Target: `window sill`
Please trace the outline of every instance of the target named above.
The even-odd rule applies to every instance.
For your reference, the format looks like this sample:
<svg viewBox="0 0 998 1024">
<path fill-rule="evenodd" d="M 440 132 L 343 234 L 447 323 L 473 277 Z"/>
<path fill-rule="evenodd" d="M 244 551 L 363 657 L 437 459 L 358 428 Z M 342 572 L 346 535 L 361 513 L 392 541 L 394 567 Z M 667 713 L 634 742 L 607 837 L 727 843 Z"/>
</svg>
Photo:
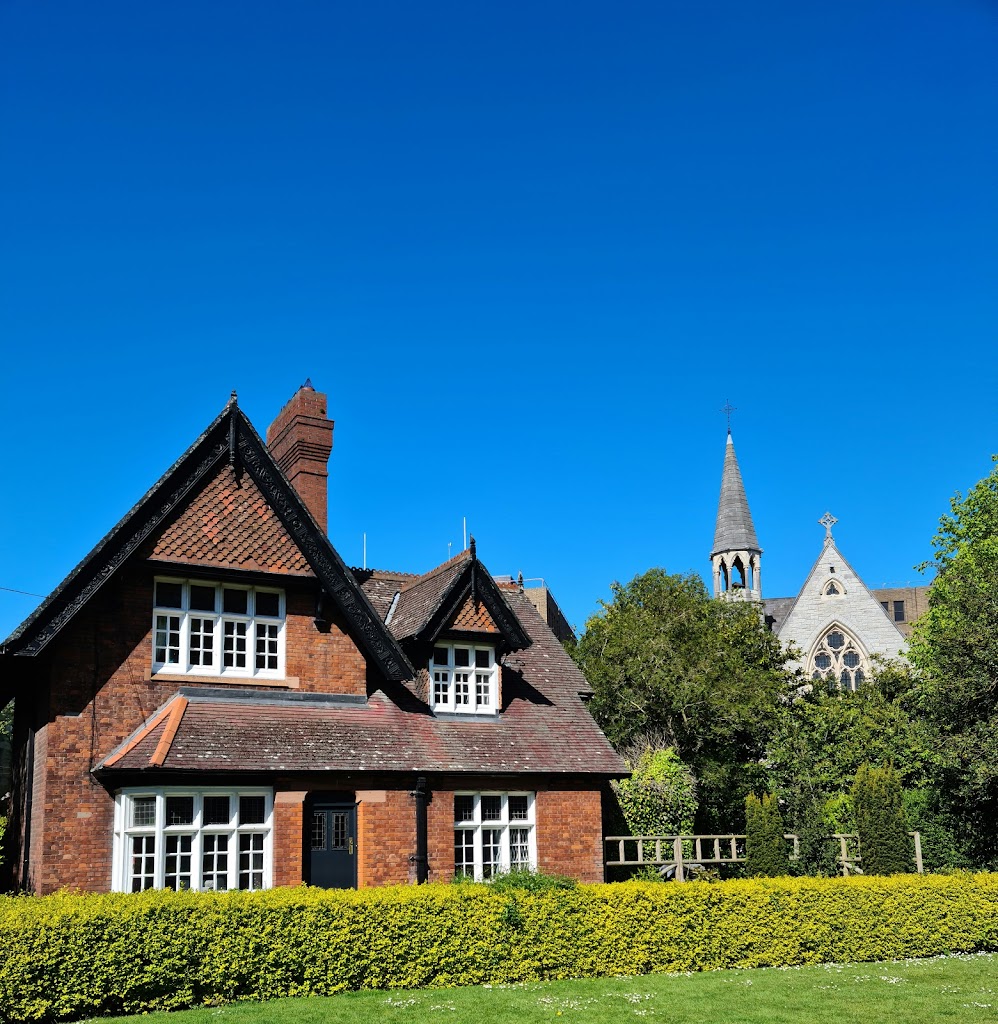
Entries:
<svg viewBox="0 0 998 1024">
<path fill-rule="evenodd" d="M 500 718 L 499 712 L 458 712 L 442 709 L 431 709 L 435 718 L 447 721 L 469 721 L 476 722 L 495 721 Z"/>
<path fill-rule="evenodd" d="M 194 684 L 202 684 L 214 686 L 269 687 L 285 689 L 300 689 L 300 677 L 287 677 L 283 679 L 275 679 L 247 676 L 243 677 L 199 675 L 177 673 L 155 672 L 146 672 L 145 681 L 161 681 Z"/>
</svg>

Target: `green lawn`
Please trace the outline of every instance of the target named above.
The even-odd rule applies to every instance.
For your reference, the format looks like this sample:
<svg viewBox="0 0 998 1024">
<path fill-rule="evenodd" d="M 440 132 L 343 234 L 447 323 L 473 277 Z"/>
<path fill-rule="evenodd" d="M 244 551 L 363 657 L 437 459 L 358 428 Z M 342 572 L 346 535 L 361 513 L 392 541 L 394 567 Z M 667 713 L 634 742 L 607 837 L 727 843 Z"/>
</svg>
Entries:
<svg viewBox="0 0 998 1024">
<path fill-rule="evenodd" d="M 425 1024 L 448 1021 L 458 1024 L 533 1024 L 539 1022 L 618 1024 L 657 1020 L 671 1024 L 934 1024 L 940 1021 L 974 1022 L 998 1019 L 998 954 L 968 954 L 918 960 L 778 969 L 764 969 L 536 983 L 507 986 L 389 992 L 348 993 L 328 998 L 288 999 L 114 1019 L 117 1024 L 130 1020 L 151 1024 Z"/>
</svg>

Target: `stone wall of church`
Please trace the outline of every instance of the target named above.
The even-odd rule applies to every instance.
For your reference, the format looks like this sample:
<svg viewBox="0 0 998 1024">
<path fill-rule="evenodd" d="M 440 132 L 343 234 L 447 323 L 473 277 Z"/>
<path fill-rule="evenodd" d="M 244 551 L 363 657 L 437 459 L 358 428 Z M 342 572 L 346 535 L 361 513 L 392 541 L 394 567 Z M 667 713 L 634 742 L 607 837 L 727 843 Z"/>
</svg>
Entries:
<svg viewBox="0 0 998 1024">
<path fill-rule="evenodd" d="M 878 654 L 888 657 L 896 657 L 906 649 L 905 639 L 855 572 L 831 543 L 827 543 L 803 587 L 793 608 L 779 631 L 780 638 L 785 644 L 792 642 L 802 651 L 806 665 L 809 652 L 832 624 L 838 623 L 858 641 L 867 655 Z M 838 594 L 826 593 L 831 584 L 839 590 Z"/>
</svg>

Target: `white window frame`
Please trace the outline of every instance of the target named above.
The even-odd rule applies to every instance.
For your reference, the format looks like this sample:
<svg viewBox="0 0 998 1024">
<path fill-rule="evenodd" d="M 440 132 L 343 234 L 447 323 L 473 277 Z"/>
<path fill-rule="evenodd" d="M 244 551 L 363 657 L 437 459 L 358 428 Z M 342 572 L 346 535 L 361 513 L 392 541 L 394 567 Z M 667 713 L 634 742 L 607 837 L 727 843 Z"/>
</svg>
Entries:
<svg viewBox="0 0 998 1024">
<path fill-rule="evenodd" d="M 524 791 L 499 792 L 495 791 L 456 791 L 454 795 L 455 876 L 471 876 L 478 882 L 513 869 L 537 870 L 536 822 L 535 813 L 536 793 Z M 512 863 L 511 850 L 511 830 L 527 830 L 528 862 Z M 488 865 L 484 856 L 484 831 L 498 831 L 498 862 Z M 500 801 L 500 818 L 483 819 L 482 797 L 498 797 Z M 509 803 L 511 797 L 525 797 L 527 801 L 526 818 L 510 818 Z M 470 797 L 473 801 L 473 817 L 457 821 L 457 803 L 459 797 Z M 463 840 L 461 846 L 472 850 L 472 872 L 467 871 L 467 865 L 458 865 L 456 856 L 459 840 Z M 469 835 L 472 841 L 467 843 Z"/>
<path fill-rule="evenodd" d="M 429 702 L 432 710 L 451 713 L 496 716 L 499 712 L 499 670 L 494 646 L 489 644 L 466 642 L 444 642 L 435 644 L 430 656 L 429 667 Z M 489 666 L 486 670 L 476 665 L 476 655 L 479 651 L 488 654 Z M 455 651 L 468 651 L 468 666 L 460 666 L 456 664 Z M 446 665 L 436 662 L 437 652 L 446 650 L 448 656 Z M 487 697 L 485 702 L 480 701 L 482 687 Z M 467 686 L 466 701 L 462 699 L 463 686 Z"/>
<path fill-rule="evenodd" d="M 286 600 L 284 590 L 271 587 L 259 587 L 215 581 L 156 576 L 153 588 L 160 584 L 173 584 L 181 587 L 181 604 L 180 608 L 156 605 L 156 589 L 154 589 L 152 625 L 152 673 L 175 674 L 197 676 L 279 679 L 285 678 L 285 644 Z M 245 627 L 246 664 L 226 666 L 224 645 L 227 625 L 235 629 Z M 203 631 L 203 623 L 205 619 L 210 620 L 210 630 L 204 634 L 211 637 L 211 665 L 192 662 L 191 638 Z M 191 609 L 191 586 L 213 589 L 215 593 L 214 610 Z M 247 613 L 225 612 L 223 603 L 225 591 L 245 591 L 247 596 Z M 175 632 L 177 639 L 177 660 L 162 659 L 159 654 L 173 646 L 167 642 L 159 643 L 164 630 L 160 622 L 164 616 L 177 620 L 167 625 L 167 632 Z M 255 613 L 258 594 L 276 595 L 278 602 L 278 616 L 268 616 Z M 275 649 L 262 652 L 266 659 L 276 658 L 276 667 L 257 667 L 258 640 Z M 202 626 L 198 631 L 195 622 Z"/>
<path fill-rule="evenodd" d="M 112 890 L 120 892 L 140 891 L 145 888 L 166 888 L 166 845 L 169 837 L 191 837 L 191 884 L 177 887 L 203 890 L 202 880 L 204 841 L 205 836 L 226 836 L 227 843 L 226 889 L 263 889 L 272 887 L 273 835 L 273 790 L 266 788 L 243 788 L 129 787 L 116 792 L 115 803 L 112 872 Z M 132 839 L 152 840 L 153 871 L 145 875 L 152 883 L 133 887 L 132 854 Z M 241 886 L 240 837 L 262 836 L 262 852 L 262 861 L 260 868 L 249 864 L 250 884 Z M 193 799 L 193 818 L 190 824 L 168 825 L 166 821 L 166 802 L 169 797 L 189 797 Z M 204 797 L 228 797 L 230 802 L 230 819 L 228 824 L 204 824 Z M 242 824 L 239 820 L 240 797 L 264 797 L 264 821 Z M 140 798 L 154 799 L 154 820 L 151 824 L 133 825 L 133 811 Z M 260 874 L 260 885 L 254 884 L 256 874 Z"/>
</svg>

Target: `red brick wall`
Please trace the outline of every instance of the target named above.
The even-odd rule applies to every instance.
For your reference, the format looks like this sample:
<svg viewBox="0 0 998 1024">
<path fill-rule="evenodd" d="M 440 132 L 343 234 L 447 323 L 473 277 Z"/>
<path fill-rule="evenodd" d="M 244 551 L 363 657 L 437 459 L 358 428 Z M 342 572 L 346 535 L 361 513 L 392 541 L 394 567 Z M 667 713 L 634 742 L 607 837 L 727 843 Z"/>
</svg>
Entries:
<svg viewBox="0 0 998 1024">
<path fill-rule="evenodd" d="M 288 592 L 285 631 L 287 676 L 298 679 L 298 685 L 303 691 L 363 695 L 367 693 L 366 677 L 367 669 L 366 659 L 348 633 L 343 617 L 328 607 L 323 611 L 329 621 L 328 631 L 322 632 L 314 625 L 315 607 L 315 592 L 307 590 L 303 592 Z"/>
<path fill-rule="evenodd" d="M 413 867 L 409 859 L 416 849 L 415 818 L 415 800 L 409 795 L 411 788 L 358 792 L 358 883 L 359 887 L 409 882 L 414 878 Z"/>
<path fill-rule="evenodd" d="M 430 881 L 450 881 L 454 871 L 453 825 L 454 821 L 454 792 L 462 791 L 518 789 L 535 791 L 536 840 L 539 870 L 573 877 L 585 882 L 603 882 L 602 835 L 602 800 L 598 789 L 545 789 L 526 782 L 522 787 L 506 783 L 497 786 L 495 779 L 481 778 L 464 782 L 448 781 L 445 788 L 431 788 L 432 798 L 427 811 L 427 831 Z M 413 880 L 413 871 L 408 859 L 415 850 L 415 803 L 408 790 L 387 790 L 378 793 L 379 803 L 370 803 L 358 792 L 359 867 L 358 880 L 360 886 L 400 883 Z"/>
<path fill-rule="evenodd" d="M 277 791 L 274 798 L 273 841 L 273 885 L 278 886 L 293 886 L 302 884 L 304 877 L 303 855 L 304 851 L 304 804 L 307 794 L 303 791 Z"/>
<path fill-rule="evenodd" d="M 544 872 L 572 876 L 584 882 L 602 882 L 604 878 L 602 846 L 602 810 L 601 795 L 598 790 L 553 790 L 538 790 L 535 807 L 537 835 L 538 869 Z"/>
<path fill-rule="evenodd" d="M 52 643 L 52 650 L 40 659 L 38 691 L 50 684 L 51 699 L 37 731 L 30 859 L 32 889 L 45 893 L 64 886 L 100 891 L 110 889 L 114 800 L 90 775 L 90 769 L 108 755 L 174 694 L 180 685 L 256 685 L 249 680 L 242 684 L 220 679 L 151 676 L 153 568 L 136 567 L 109 584 Z M 302 691 L 366 694 L 366 662 L 340 620 L 334 616 L 327 633 L 314 626 L 314 583 L 303 591 L 289 590 L 286 626 L 287 676 L 296 677 Z M 299 850 L 297 872 L 301 871 Z"/>
<path fill-rule="evenodd" d="M 455 791 L 515 790 L 535 792 L 535 820 L 538 869 L 544 872 L 562 874 L 587 882 L 603 881 L 602 835 L 602 803 L 599 789 L 545 789 L 534 780 L 525 780 L 521 786 L 507 781 L 497 785 L 494 779 L 480 778 L 449 782 L 446 788 L 435 788 L 428 812 L 428 843 L 431 881 L 446 881 L 453 877 L 454 865 L 453 831 L 454 815 L 454 795 Z"/>
</svg>

